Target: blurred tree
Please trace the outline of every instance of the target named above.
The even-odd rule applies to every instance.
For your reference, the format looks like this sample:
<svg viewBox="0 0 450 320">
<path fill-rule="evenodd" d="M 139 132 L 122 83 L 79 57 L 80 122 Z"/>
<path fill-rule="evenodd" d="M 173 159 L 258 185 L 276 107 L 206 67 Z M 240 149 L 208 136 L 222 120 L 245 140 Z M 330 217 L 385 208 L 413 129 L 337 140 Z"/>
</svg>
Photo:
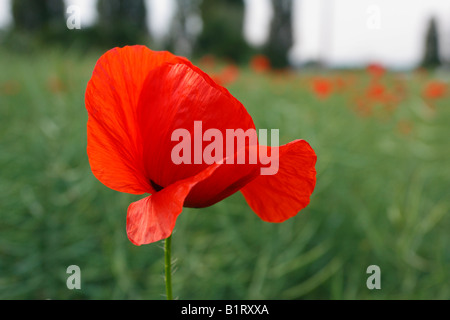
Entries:
<svg viewBox="0 0 450 320">
<path fill-rule="evenodd" d="M 176 54 L 188 57 L 191 55 L 196 43 L 197 38 L 202 29 L 202 23 L 200 9 L 201 0 L 176 0 L 177 6 L 176 13 L 171 28 L 171 32 L 168 41 L 167 48 L 168 49 Z"/>
<path fill-rule="evenodd" d="M 14 21 L 14 27 L 15 31 L 23 32 L 31 34 L 34 36 L 43 37 L 45 41 L 50 38 L 59 37 L 63 34 L 66 29 L 65 16 L 65 5 L 63 0 L 41 0 L 37 1 L 21 0 L 13 0 L 12 7 L 12 13 Z"/>
<path fill-rule="evenodd" d="M 429 22 L 428 29 L 426 34 L 425 43 L 424 54 L 423 59 L 421 65 L 426 68 L 431 68 L 438 67 L 441 63 L 439 52 L 439 43 L 437 25 L 435 18 L 431 18 Z"/>
<path fill-rule="evenodd" d="M 269 38 L 263 50 L 264 53 L 269 59 L 273 68 L 284 68 L 289 66 L 288 52 L 293 44 L 292 19 L 292 12 L 293 0 L 272 0 L 273 12 L 273 17 L 270 29 Z"/>
<path fill-rule="evenodd" d="M 220 58 L 230 59 L 237 63 L 247 61 L 252 51 L 243 36 L 244 4 L 243 0 L 203 0 L 200 7 L 203 24 L 202 31 L 197 41 L 195 48 L 195 55 L 200 56 L 207 54 L 215 55 Z"/>
<path fill-rule="evenodd" d="M 98 21 L 97 26 L 98 32 L 101 36 L 101 43 L 109 47 L 129 45 L 140 43 L 147 34 L 146 19 L 146 8 L 143 0 L 98 0 L 97 9 L 98 7 Z"/>
</svg>

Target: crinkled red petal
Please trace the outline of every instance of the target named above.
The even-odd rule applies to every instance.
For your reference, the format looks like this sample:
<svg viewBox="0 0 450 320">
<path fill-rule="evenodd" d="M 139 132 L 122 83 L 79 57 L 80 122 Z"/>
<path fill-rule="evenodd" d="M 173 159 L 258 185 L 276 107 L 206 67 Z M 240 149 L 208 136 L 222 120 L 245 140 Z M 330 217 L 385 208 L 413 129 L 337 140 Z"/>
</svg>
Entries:
<svg viewBox="0 0 450 320">
<path fill-rule="evenodd" d="M 316 179 L 316 173 L 315 166 L 317 157 L 314 151 L 306 141 L 302 140 L 296 140 L 288 144 L 279 147 L 279 168 L 277 173 L 273 175 L 261 175 L 242 188 L 241 191 L 250 207 L 262 220 L 270 222 L 282 222 L 294 216 L 309 204 L 311 195 L 315 187 Z"/>
<path fill-rule="evenodd" d="M 244 106 L 224 88 L 214 82 L 209 76 L 187 61 L 177 63 L 167 63 L 158 68 L 153 69 L 149 74 L 143 88 L 138 107 L 138 118 L 143 146 L 143 154 L 146 176 L 160 186 L 165 187 L 178 181 L 194 175 L 208 167 L 203 154 L 205 147 L 213 141 L 203 141 L 203 134 L 210 129 L 220 133 L 223 156 L 215 160 L 220 161 L 227 156 L 227 149 L 232 158 L 238 150 L 238 142 L 230 152 L 226 145 L 227 141 L 226 136 L 227 130 L 241 130 L 245 132 L 249 129 L 256 133 L 253 121 Z M 254 173 L 257 168 L 253 165 L 230 165 L 222 166 L 217 170 L 212 177 L 199 184 L 193 189 L 186 202 L 186 206 L 201 207 L 216 202 L 231 192 L 236 192 Z M 186 130 L 190 138 L 190 163 L 175 163 L 172 152 L 180 140 L 174 139 L 172 135 L 178 129 Z M 245 140 L 242 146 L 249 147 L 251 140 Z M 199 155 L 200 163 L 196 163 L 195 154 Z"/>
<path fill-rule="evenodd" d="M 118 191 L 136 194 L 154 191 L 144 174 L 142 156 L 142 148 L 140 140 L 136 110 L 144 81 L 151 70 L 169 61 L 173 62 L 186 60 L 175 56 L 168 52 L 159 52 L 153 51 L 143 46 L 128 46 L 123 48 L 115 48 L 108 51 L 98 60 L 87 86 L 85 96 L 85 104 L 88 112 L 87 137 L 87 151 L 92 172 L 102 183 L 111 188 Z"/>
<path fill-rule="evenodd" d="M 198 183 L 209 177 L 217 168 L 220 164 L 215 164 L 210 166 L 195 176 L 175 183 L 151 195 L 129 205 L 127 216 L 127 234 L 130 241 L 137 245 L 152 243 L 169 237 L 174 229 L 177 217 L 182 211 L 185 198 L 193 187 Z"/>
</svg>

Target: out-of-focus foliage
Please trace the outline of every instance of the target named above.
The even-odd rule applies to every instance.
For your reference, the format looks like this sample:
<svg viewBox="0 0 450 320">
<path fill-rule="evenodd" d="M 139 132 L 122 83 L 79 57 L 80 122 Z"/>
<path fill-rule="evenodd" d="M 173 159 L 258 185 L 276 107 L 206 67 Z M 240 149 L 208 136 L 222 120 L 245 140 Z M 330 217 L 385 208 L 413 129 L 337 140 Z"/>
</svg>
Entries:
<svg viewBox="0 0 450 320">
<path fill-rule="evenodd" d="M 202 30 L 202 25 L 200 7 L 202 0 L 176 0 L 177 6 L 176 13 L 171 25 L 171 31 L 166 40 L 165 49 L 166 49 L 178 55 L 187 56 L 191 56 L 196 45 L 199 32 Z"/>
<path fill-rule="evenodd" d="M 285 68 L 289 66 L 288 52 L 291 48 L 293 44 L 292 17 L 292 10 L 293 4 L 292 0 L 272 0 L 272 5 L 274 10 L 274 14 L 271 23 L 269 38 L 264 48 L 265 55 L 269 58 L 272 68 Z"/>
<path fill-rule="evenodd" d="M 14 35 L 10 36 L 20 48 L 22 46 L 27 46 L 31 43 L 39 43 L 61 41 L 64 39 L 67 29 L 64 15 L 65 9 L 64 1 L 58 0 L 42 0 L 38 1 L 18 0 L 12 0 L 12 13 L 14 21 Z"/>
<path fill-rule="evenodd" d="M 12 12 L 14 20 L 14 26 L 19 30 L 25 30 L 29 32 L 37 33 L 44 32 L 51 33 L 57 30 L 65 29 L 65 21 L 64 17 L 65 5 L 61 0 L 41 0 L 37 1 L 21 0 L 14 0 L 12 3 Z"/>
<path fill-rule="evenodd" d="M 176 10 L 169 33 L 163 40 L 152 38 L 148 28 L 148 11 L 152 9 L 145 5 L 145 0 L 97 0 L 98 20 L 93 26 L 83 26 L 80 30 L 68 28 L 66 23 L 69 15 L 64 0 L 41 0 L 37 1 L 21 0 L 12 0 L 13 25 L 8 31 L 0 30 L 0 40 L 5 47 L 18 51 L 27 51 L 50 45 L 79 48 L 83 50 L 99 48 L 104 49 L 132 44 L 146 44 L 157 50 L 166 50 L 191 58 L 199 58 L 205 55 L 210 55 L 222 59 L 227 59 L 238 64 L 247 64 L 256 54 L 267 56 L 273 69 L 282 69 L 290 66 L 288 54 L 293 45 L 293 0 L 271 0 L 273 12 L 267 41 L 258 48 L 251 47 L 244 38 L 243 30 L 245 5 L 243 0 L 176 0 Z M 427 68 L 440 67 L 446 59 L 440 54 L 439 29 L 436 19 L 432 18 L 429 23 L 428 30 L 424 38 L 423 56 L 420 66 Z M 308 65 L 319 66 L 321 62 L 311 61 Z"/>
<path fill-rule="evenodd" d="M 131 1 L 121 0 L 98 0 L 98 11 L 99 17 L 97 25 L 98 31 L 101 36 L 100 39 L 100 43 L 110 47 L 117 46 L 132 45 L 141 42 L 146 35 L 147 37 L 146 14 L 146 8 L 143 0 L 135 0 Z"/>
<path fill-rule="evenodd" d="M 203 25 L 202 32 L 197 41 L 195 49 L 195 55 L 200 56 L 206 53 L 214 55 L 220 58 L 226 58 L 238 63 L 248 60 L 251 55 L 253 50 L 248 45 L 243 36 L 243 26 L 244 4 L 242 0 L 204 0 L 201 5 L 201 10 Z"/>
<path fill-rule="evenodd" d="M 438 32 L 436 20 L 433 17 L 429 22 L 428 29 L 426 35 L 425 42 L 424 55 L 422 63 L 422 66 L 426 68 L 433 68 L 438 67 L 441 63 L 439 43 Z"/>
<path fill-rule="evenodd" d="M 98 0 L 97 4 L 98 14 L 98 19 L 94 26 L 84 26 L 80 29 L 68 29 L 67 22 L 69 15 L 66 11 L 64 0 L 42 0 L 38 1 L 14 0 L 12 8 L 14 23 L 12 27 L 3 38 L 3 42 L 9 49 L 23 51 L 38 50 L 43 46 L 57 46 L 64 47 L 71 46 L 83 50 L 95 48 L 100 48 L 104 49 L 116 46 L 121 46 L 147 42 L 149 37 L 146 22 L 146 8 L 143 0 L 126 1 L 122 0 Z"/>
<path fill-rule="evenodd" d="M 271 54 L 255 56 L 242 37 L 243 4 L 241 0 L 204 0 L 199 8 L 194 1 L 180 0 L 185 6 L 166 46 L 181 51 L 187 42 L 194 56 L 210 55 L 193 61 L 231 92 L 249 111 L 258 129 L 279 129 L 281 144 L 297 139 L 306 139 L 317 153 L 317 184 L 309 206 L 298 215 L 281 224 L 269 224 L 258 218 L 238 193 L 212 207 L 199 210 L 185 209 L 178 219 L 173 239 L 173 257 L 177 259 L 173 282 L 175 295 L 181 299 L 448 299 L 450 295 L 449 209 L 450 154 L 448 144 L 450 114 L 449 75 L 443 71 L 422 69 L 410 72 L 392 72 L 376 64 L 365 70 L 272 70 L 270 64 L 281 66 Z M 0 47 L 0 169 L 0 299 L 162 299 L 164 294 L 163 273 L 163 254 L 160 243 L 136 247 L 126 237 L 126 211 L 129 204 L 143 197 L 119 193 L 104 186 L 92 175 L 86 152 L 86 131 L 87 113 L 84 107 L 84 93 L 96 61 L 106 48 L 117 45 L 151 42 L 143 25 L 142 1 L 100 1 L 99 6 L 111 6 L 101 11 L 99 24 L 80 30 L 68 30 L 60 7 L 49 13 L 45 6 L 52 1 L 13 0 L 17 25 L 6 39 L 9 45 Z M 366 268 L 373 263 L 381 268 L 381 290 L 368 290 Z M 69 290 L 66 285 L 68 265 L 81 267 L 81 290 Z M 436 24 L 428 34 L 427 66 L 437 65 Z M 186 32 L 189 17 L 201 11 L 204 32 L 197 38 Z M 291 44 L 290 29 L 278 40 L 272 31 L 271 41 L 278 41 L 280 62 Z M 55 23 L 64 30 L 64 38 L 54 38 L 44 34 Z M 272 29 L 281 24 L 277 32 L 289 25 L 288 18 L 275 17 Z M 16 53 L 9 48 L 25 49 L 34 47 L 33 54 Z M 90 48 L 86 55 L 73 47 Z M 177 33 L 183 40 L 176 45 Z M 223 59 L 235 60 L 239 65 Z"/>
<path fill-rule="evenodd" d="M 317 153 L 317 183 L 310 205 L 293 218 L 280 224 L 265 223 L 255 215 L 239 193 L 211 207 L 200 209 L 184 209 L 178 218 L 172 242 L 172 257 L 177 260 L 173 277 L 174 295 L 180 299 L 448 299 L 450 295 L 450 233 L 450 200 L 448 196 L 450 176 L 448 75 L 426 71 L 395 73 L 375 66 L 367 70 L 316 72 L 275 71 L 236 67 L 226 84 L 231 93 L 244 104 L 259 129 L 279 129 L 281 145 L 295 139 L 306 139 Z M 164 299 L 163 254 L 160 243 L 136 247 L 126 237 L 126 214 L 128 205 L 144 196 L 120 193 L 104 186 L 92 175 L 86 152 L 86 131 L 87 113 L 84 107 L 84 92 L 96 61 L 102 52 L 83 54 L 71 49 L 46 48 L 29 56 L 0 50 L 0 169 L 0 299 Z M 381 290 L 368 290 L 366 268 L 374 264 L 381 268 Z M 66 268 L 77 264 L 81 270 L 81 290 L 68 290 Z M 220 63 L 207 61 L 209 75 L 222 70 Z"/>
</svg>

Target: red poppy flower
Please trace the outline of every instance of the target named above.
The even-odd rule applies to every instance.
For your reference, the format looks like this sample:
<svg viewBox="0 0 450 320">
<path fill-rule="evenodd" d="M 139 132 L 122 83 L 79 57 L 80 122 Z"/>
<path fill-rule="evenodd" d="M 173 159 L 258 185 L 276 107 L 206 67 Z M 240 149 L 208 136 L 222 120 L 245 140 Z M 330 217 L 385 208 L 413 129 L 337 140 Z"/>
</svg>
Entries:
<svg viewBox="0 0 450 320">
<path fill-rule="evenodd" d="M 199 63 L 202 68 L 211 69 L 215 68 L 216 64 L 216 59 L 213 55 L 209 54 L 207 54 L 200 58 Z"/>
<path fill-rule="evenodd" d="M 447 87 L 446 83 L 439 81 L 435 80 L 428 83 L 425 87 L 422 94 L 424 98 L 429 99 L 438 99 L 444 97 L 447 91 Z"/>
<path fill-rule="evenodd" d="M 332 83 L 329 79 L 325 78 L 318 77 L 313 79 L 313 83 L 312 84 L 314 93 L 315 93 L 318 98 L 324 99 L 328 97 L 331 93 L 333 88 L 333 84 Z"/>
<path fill-rule="evenodd" d="M 385 74 L 386 70 L 381 64 L 373 63 L 371 64 L 369 64 L 366 68 L 367 72 L 372 76 L 376 78 L 380 78 L 381 77 Z"/>
<path fill-rule="evenodd" d="M 134 194 L 152 194 L 128 206 L 127 216 L 127 235 L 134 244 L 139 245 L 154 242 L 170 236 L 178 216 L 184 207 L 194 207 L 198 208 L 210 206 L 240 190 L 251 208 L 261 219 L 271 222 L 281 222 L 295 215 L 308 204 L 315 185 L 315 170 L 316 154 L 305 140 L 296 140 L 280 147 L 267 147 L 270 152 L 279 151 L 279 169 L 275 175 L 261 175 L 262 163 L 250 164 L 230 164 L 222 160 L 210 165 L 202 161 L 197 164 L 175 164 L 171 157 L 172 150 L 178 144 L 170 138 L 174 131 L 181 128 L 193 133 L 195 121 L 201 121 L 203 129 L 215 129 L 225 133 L 227 129 L 255 129 L 254 122 L 242 104 L 224 88 L 214 82 L 210 77 L 184 58 L 175 56 L 168 52 L 153 51 L 143 46 L 130 46 L 122 48 L 115 48 L 107 52 L 98 60 L 86 89 L 85 102 L 88 113 L 87 134 L 87 151 L 92 172 L 103 184 L 117 191 Z M 246 144 L 245 151 L 257 149 L 262 146 Z"/>
<path fill-rule="evenodd" d="M 379 83 L 375 82 L 373 83 L 371 83 L 369 87 L 367 89 L 367 97 L 373 101 L 378 101 L 382 102 L 385 100 L 386 96 L 386 90 L 385 86 Z"/>
<path fill-rule="evenodd" d="M 271 64 L 269 58 L 264 55 L 260 54 L 253 56 L 250 62 L 251 69 L 254 71 L 258 73 L 266 72 L 270 70 L 271 68 Z"/>
<path fill-rule="evenodd" d="M 230 84 L 234 82 L 238 79 L 240 72 L 238 67 L 234 64 L 227 64 L 229 65 L 225 66 L 221 72 L 212 76 L 213 80 L 218 84 L 224 86 Z"/>
</svg>

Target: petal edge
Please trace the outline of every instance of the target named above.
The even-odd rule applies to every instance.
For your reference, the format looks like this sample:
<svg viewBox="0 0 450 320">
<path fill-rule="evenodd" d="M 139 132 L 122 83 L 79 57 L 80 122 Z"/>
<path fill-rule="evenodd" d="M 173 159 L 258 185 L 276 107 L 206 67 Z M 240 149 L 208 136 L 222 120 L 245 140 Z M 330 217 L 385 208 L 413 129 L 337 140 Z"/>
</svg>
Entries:
<svg viewBox="0 0 450 320">
<path fill-rule="evenodd" d="M 131 203 L 127 212 L 127 234 L 129 239 L 133 244 L 138 245 L 146 244 L 158 241 L 166 238 L 170 236 L 175 226 L 176 220 L 178 216 L 182 211 L 184 202 L 191 189 L 198 183 L 209 177 L 215 171 L 219 164 L 214 164 L 196 175 L 173 184 L 154 194 L 135 202 Z"/>
<path fill-rule="evenodd" d="M 296 140 L 279 147 L 279 171 L 274 175 L 261 175 L 240 190 L 244 196 L 248 204 L 257 215 L 263 220 L 269 222 L 282 222 L 294 216 L 309 204 L 311 195 L 315 187 L 316 179 L 316 175 L 315 164 L 317 159 L 316 155 L 310 145 L 304 140 Z"/>
</svg>

